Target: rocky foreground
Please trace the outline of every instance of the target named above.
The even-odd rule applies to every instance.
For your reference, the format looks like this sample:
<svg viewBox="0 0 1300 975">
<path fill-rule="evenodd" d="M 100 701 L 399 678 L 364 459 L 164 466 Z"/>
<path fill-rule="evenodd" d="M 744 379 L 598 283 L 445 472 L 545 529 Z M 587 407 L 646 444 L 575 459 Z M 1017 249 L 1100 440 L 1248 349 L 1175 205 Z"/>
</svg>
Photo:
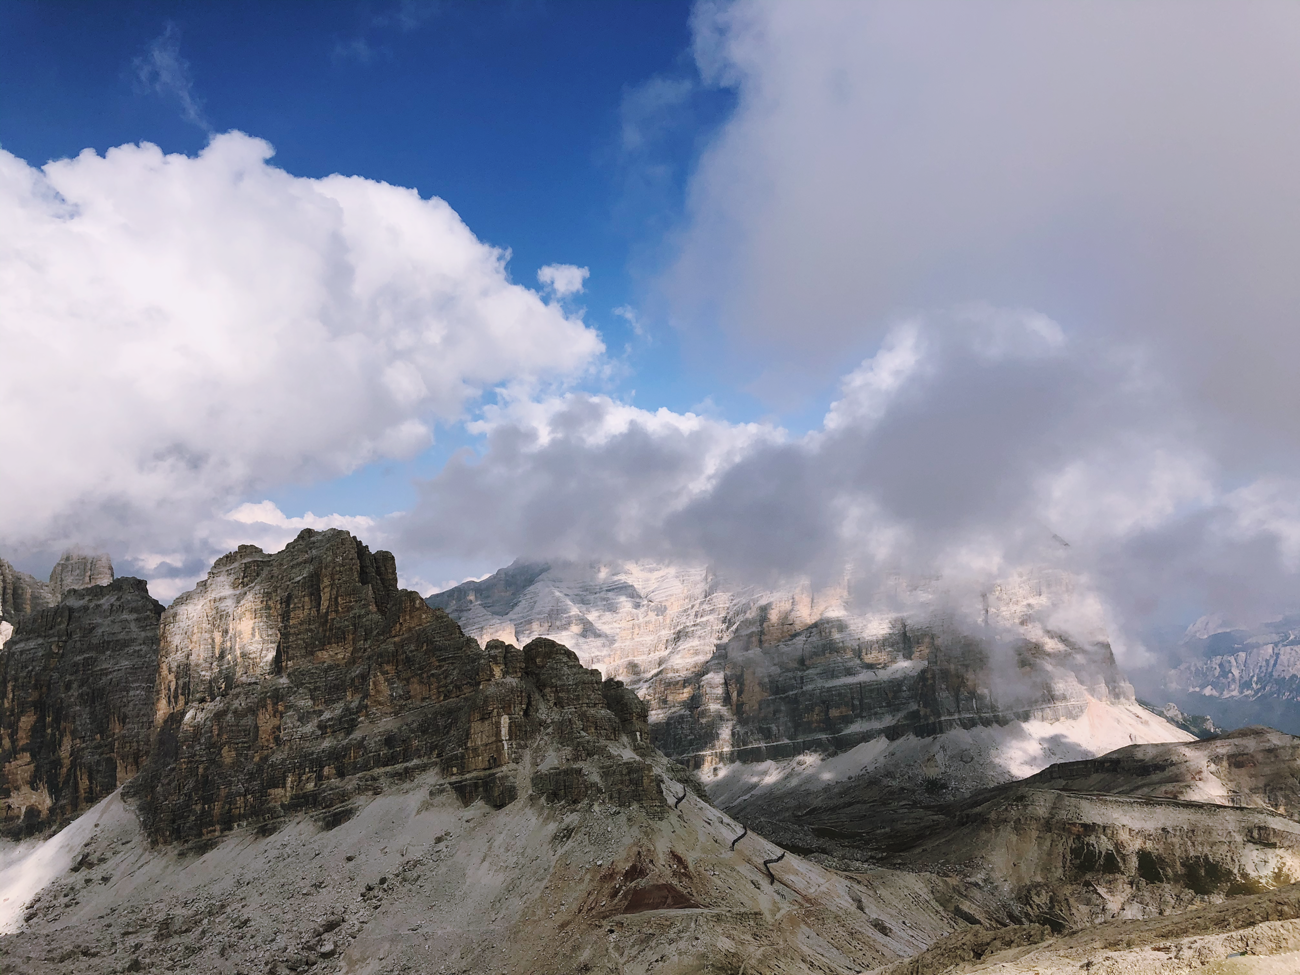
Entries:
<svg viewBox="0 0 1300 975">
<path fill-rule="evenodd" d="M 133 578 L 61 590 L 57 601 L 18 613 L 0 659 L 0 971 L 260 973 L 818 973 L 1274 972 L 1299 946 L 1300 740 L 1259 728 L 1196 743 L 1129 744 L 1107 755 L 1060 762 L 1025 780 L 988 786 L 988 771 L 959 772 L 1025 736 L 1045 755 L 1078 756 L 1051 738 L 1073 726 L 1086 741 L 1138 738 L 1151 714 L 1130 712 L 1107 650 L 1052 635 L 1020 642 L 1022 685 L 1047 711 L 1008 719 L 991 690 L 988 648 L 954 634 L 908 632 L 911 676 L 891 714 L 913 724 L 851 745 L 703 765 L 717 807 L 695 773 L 655 747 L 651 710 L 634 692 L 550 638 L 473 640 L 443 611 L 398 586 L 394 560 L 341 531 L 305 532 L 276 555 L 246 546 L 218 560 L 205 580 L 164 611 Z M 833 687 L 869 684 L 879 643 L 819 643 L 814 631 L 770 640 L 733 633 L 718 651 L 718 674 L 737 727 L 782 729 L 745 716 L 791 715 L 791 701 L 830 701 Z M 799 645 L 812 681 L 778 694 Z M 929 686 L 938 711 L 909 694 Z"/>
</svg>

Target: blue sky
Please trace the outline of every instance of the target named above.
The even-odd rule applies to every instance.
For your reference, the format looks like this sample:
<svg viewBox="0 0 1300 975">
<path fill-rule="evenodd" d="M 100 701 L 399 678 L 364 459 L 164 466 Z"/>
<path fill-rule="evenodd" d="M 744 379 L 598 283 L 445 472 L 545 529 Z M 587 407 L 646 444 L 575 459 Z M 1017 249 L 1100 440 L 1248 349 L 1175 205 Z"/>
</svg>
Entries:
<svg viewBox="0 0 1300 975">
<path fill-rule="evenodd" d="M 1247 619 L 1293 607 L 1300 558 L 1299 279 L 1300 63 L 1300 9 L 1290 2 L 1062 4 L 729 0 L 533 3 L 475 2 L 0 4 L 0 451 L 10 475 L 0 479 L 0 555 L 39 573 L 69 544 L 102 548 L 166 599 L 192 585 L 217 555 L 244 541 L 275 549 L 303 527 L 343 526 L 396 553 L 405 582 L 424 591 L 523 558 L 702 560 L 752 582 L 926 576 L 980 589 L 1026 566 L 1061 563 L 1097 590 L 1117 634 L 1151 632 L 1208 611 Z"/>
<path fill-rule="evenodd" d="M 533 287 L 536 268 L 558 261 L 591 268 L 582 304 L 613 352 L 628 349 L 627 367 L 607 382 L 619 395 L 684 411 L 708 398 L 745 415 L 764 411 L 754 398 L 718 382 L 705 362 L 684 359 L 674 330 L 646 304 L 647 285 L 662 257 L 662 236 L 679 218 L 686 177 L 701 147 L 735 101 L 727 89 L 701 86 L 690 55 L 689 2 L 629 2 L 545 2 L 4 4 L 0 21 L 0 146 L 33 163 L 149 140 L 168 152 L 197 153 L 213 131 L 243 130 L 275 146 L 274 164 L 296 175 L 358 174 L 444 198 L 482 240 L 512 251 L 511 276 Z M 439 431 L 437 446 L 413 461 L 378 463 L 336 482 L 284 486 L 268 495 L 290 513 L 327 509 L 383 513 L 411 503 L 410 477 L 434 474 L 452 451 L 475 441 L 452 424 Z M 640 119 L 647 143 L 632 150 L 624 146 L 625 102 L 646 82 L 659 77 L 693 82 L 692 94 L 668 119 Z M 173 40 L 186 65 L 200 119 L 189 118 L 175 92 L 158 90 L 140 77 L 139 62 L 159 40 Z M 634 309 L 647 335 L 637 336 L 617 308 Z"/>
</svg>

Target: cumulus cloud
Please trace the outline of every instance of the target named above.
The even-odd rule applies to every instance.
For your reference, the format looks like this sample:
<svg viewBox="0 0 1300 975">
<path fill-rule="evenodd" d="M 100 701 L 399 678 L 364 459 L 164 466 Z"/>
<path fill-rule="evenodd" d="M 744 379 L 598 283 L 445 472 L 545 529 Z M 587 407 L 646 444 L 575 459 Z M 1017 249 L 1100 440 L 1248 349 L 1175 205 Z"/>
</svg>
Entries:
<svg viewBox="0 0 1300 975">
<path fill-rule="evenodd" d="M 1149 663 L 1139 636 L 1152 620 L 1188 622 L 1210 607 L 1238 616 L 1287 607 L 1293 600 L 1300 534 L 1295 482 L 1261 478 L 1234 488 L 1230 470 L 1208 450 L 1175 389 L 1160 380 L 1141 356 L 1070 333 L 1033 309 L 965 305 L 896 322 L 873 354 L 846 376 L 820 427 L 799 437 L 770 424 L 736 425 L 714 417 L 639 410 L 606 397 L 574 394 L 492 408 L 474 428 L 486 437 L 482 454 L 467 451 L 421 488 L 418 506 L 384 525 L 400 557 L 414 563 L 435 553 L 499 565 L 514 557 L 649 558 L 707 562 L 733 580 L 767 584 L 802 579 L 839 582 L 848 570 L 864 594 L 878 594 L 885 580 L 939 578 L 955 591 L 978 592 L 1031 566 L 1070 570 L 1105 603 L 1090 618 L 1105 617 L 1129 664 Z"/>
<path fill-rule="evenodd" d="M 763 424 L 733 424 L 692 414 L 642 410 L 603 396 L 577 392 L 538 401 L 524 400 L 486 409 L 484 419 L 470 426 L 485 437 L 484 457 L 465 451 L 453 458 L 443 471 L 421 486 L 421 498 L 414 511 L 395 517 L 389 528 L 396 549 L 415 558 L 435 554 L 481 560 L 508 561 L 517 556 L 587 558 L 605 555 L 671 555 L 670 541 L 661 536 L 666 519 L 712 489 L 718 479 L 759 443 L 780 443 L 784 432 Z"/>
<path fill-rule="evenodd" d="M 537 276 L 540 283 L 561 298 L 580 293 L 584 290 L 584 284 L 590 273 L 588 268 L 562 264 L 550 264 L 539 269 Z"/>
<path fill-rule="evenodd" d="M 1154 426 L 1141 431 L 1112 423 L 1119 414 L 1139 412 L 1150 391 L 1130 381 L 1123 364 L 1081 352 L 1067 356 L 1061 332 L 1042 316 L 1025 311 L 962 310 L 898 323 L 877 352 L 848 375 L 821 428 L 796 439 L 770 424 L 733 425 L 716 418 L 639 410 L 611 399 L 577 394 L 491 409 L 473 428 L 487 436 L 483 457 L 463 456 L 423 487 L 421 503 L 398 532 L 407 544 L 477 553 L 705 559 L 744 576 L 838 574 L 846 563 L 892 572 L 956 571 L 975 549 L 999 572 L 1055 544 L 1052 531 L 1083 537 L 1092 545 L 1111 542 L 1169 515 L 1180 503 L 1202 500 L 1203 482 L 1181 479 L 1202 461 L 1178 430 Z M 1087 477 L 1110 462 L 1120 454 L 1127 478 L 1097 490 Z M 1079 458 L 1101 455 L 1100 467 L 1080 466 Z M 473 508 L 494 512 L 491 520 L 470 518 Z"/>
<path fill-rule="evenodd" d="M 297 178 L 269 164 L 270 145 L 233 131 L 216 137 L 198 156 L 168 155 L 146 143 L 49 163 L 39 169 L 0 151 L 0 349 L 4 350 L 0 391 L 0 454 L 7 474 L 0 481 L 0 541 L 8 553 L 78 541 L 130 552 L 170 552 L 200 524 L 269 487 L 336 477 L 380 458 L 407 458 L 431 444 L 436 423 L 457 421 L 491 388 L 531 389 L 580 376 L 603 352 L 598 333 L 507 277 L 505 253 L 479 241 L 444 201 L 358 177 Z"/>
</svg>

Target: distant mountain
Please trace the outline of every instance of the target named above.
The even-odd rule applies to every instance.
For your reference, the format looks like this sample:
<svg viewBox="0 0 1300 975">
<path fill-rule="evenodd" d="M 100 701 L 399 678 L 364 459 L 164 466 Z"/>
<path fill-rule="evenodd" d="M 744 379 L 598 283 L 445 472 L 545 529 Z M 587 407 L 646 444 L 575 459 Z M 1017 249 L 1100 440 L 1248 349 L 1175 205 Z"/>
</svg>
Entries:
<svg viewBox="0 0 1300 975">
<path fill-rule="evenodd" d="M 649 703 L 652 740 L 668 755 L 701 772 L 712 795 L 725 805 L 767 790 L 817 790 L 833 779 L 870 772 L 907 790 L 969 791 L 1036 772 L 1054 762 L 1090 757 L 1130 743 L 1186 740 L 1192 736 L 1136 704 L 1131 687 L 1117 668 L 1095 602 L 1068 574 L 1048 570 L 1022 574 L 956 604 L 931 580 L 910 584 L 896 579 L 884 592 L 854 592 L 851 583 L 816 591 L 804 586 L 779 591 L 731 585 L 705 567 L 640 563 L 518 562 L 488 578 L 430 596 L 429 605 L 446 610 L 472 637 L 519 642 L 546 635 L 571 645 L 585 664 L 624 681 Z"/>
<path fill-rule="evenodd" d="M 1249 628 L 1233 627 L 1217 618 L 1204 618 L 1188 629 L 1181 646 L 1186 662 L 1170 673 L 1164 685 L 1170 698 L 1184 710 L 1206 714 L 1223 727 L 1263 724 L 1292 733 L 1300 733 L 1300 616 L 1288 616 Z"/>
</svg>

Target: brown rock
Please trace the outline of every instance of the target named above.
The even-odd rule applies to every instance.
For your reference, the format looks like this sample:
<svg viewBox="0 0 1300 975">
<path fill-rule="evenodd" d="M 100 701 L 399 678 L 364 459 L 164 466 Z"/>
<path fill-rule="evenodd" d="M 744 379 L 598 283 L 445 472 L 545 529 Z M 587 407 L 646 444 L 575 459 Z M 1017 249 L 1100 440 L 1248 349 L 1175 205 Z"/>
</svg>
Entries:
<svg viewBox="0 0 1300 975">
<path fill-rule="evenodd" d="M 293 811 L 338 807 L 360 788 L 361 776 L 385 769 L 439 767 L 466 803 L 482 799 L 497 808 L 517 799 L 516 761 L 549 728 L 545 741 L 570 747 L 561 760 L 612 769 L 606 791 L 619 802 L 662 800 L 648 765 L 615 754 L 620 743 L 636 748 L 648 734 L 644 705 L 618 684 L 582 667 L 574 653 L 552 640 L 536 640 L 521 649 L 494 640 L 483 650 L 442 611 L 430 609 L 418 594 L 398 589 L 393 556 L 370 550 L 344 531 L 305 532 L 274 556 L 247 545 L 217 561 L 206 579 L 163 613 L 155 704 L 157 734 L 152 759 L 128 793 L 138 799 L 147 829 L 159 840 L 185 840 L 218 833 L 241 823 L 269 820 Z M 542 788 L 542 793 L 567 801 L 583 801 L 586 790 Z"/>
<path fill-rule="evenodd" d="M 163 607 L 149 596 L 145 582 L 126 577 L 108 585 L 72 590 L 59 605 L 24 616 L 0 654 L 0 802 L 3 807 L 3 832 L 19 836 L 56 825 L 83 811 L 137 772 L 147 756 L 153 723 L 153 689 L 158 657 L 158 620 Z"/>
</svg>

